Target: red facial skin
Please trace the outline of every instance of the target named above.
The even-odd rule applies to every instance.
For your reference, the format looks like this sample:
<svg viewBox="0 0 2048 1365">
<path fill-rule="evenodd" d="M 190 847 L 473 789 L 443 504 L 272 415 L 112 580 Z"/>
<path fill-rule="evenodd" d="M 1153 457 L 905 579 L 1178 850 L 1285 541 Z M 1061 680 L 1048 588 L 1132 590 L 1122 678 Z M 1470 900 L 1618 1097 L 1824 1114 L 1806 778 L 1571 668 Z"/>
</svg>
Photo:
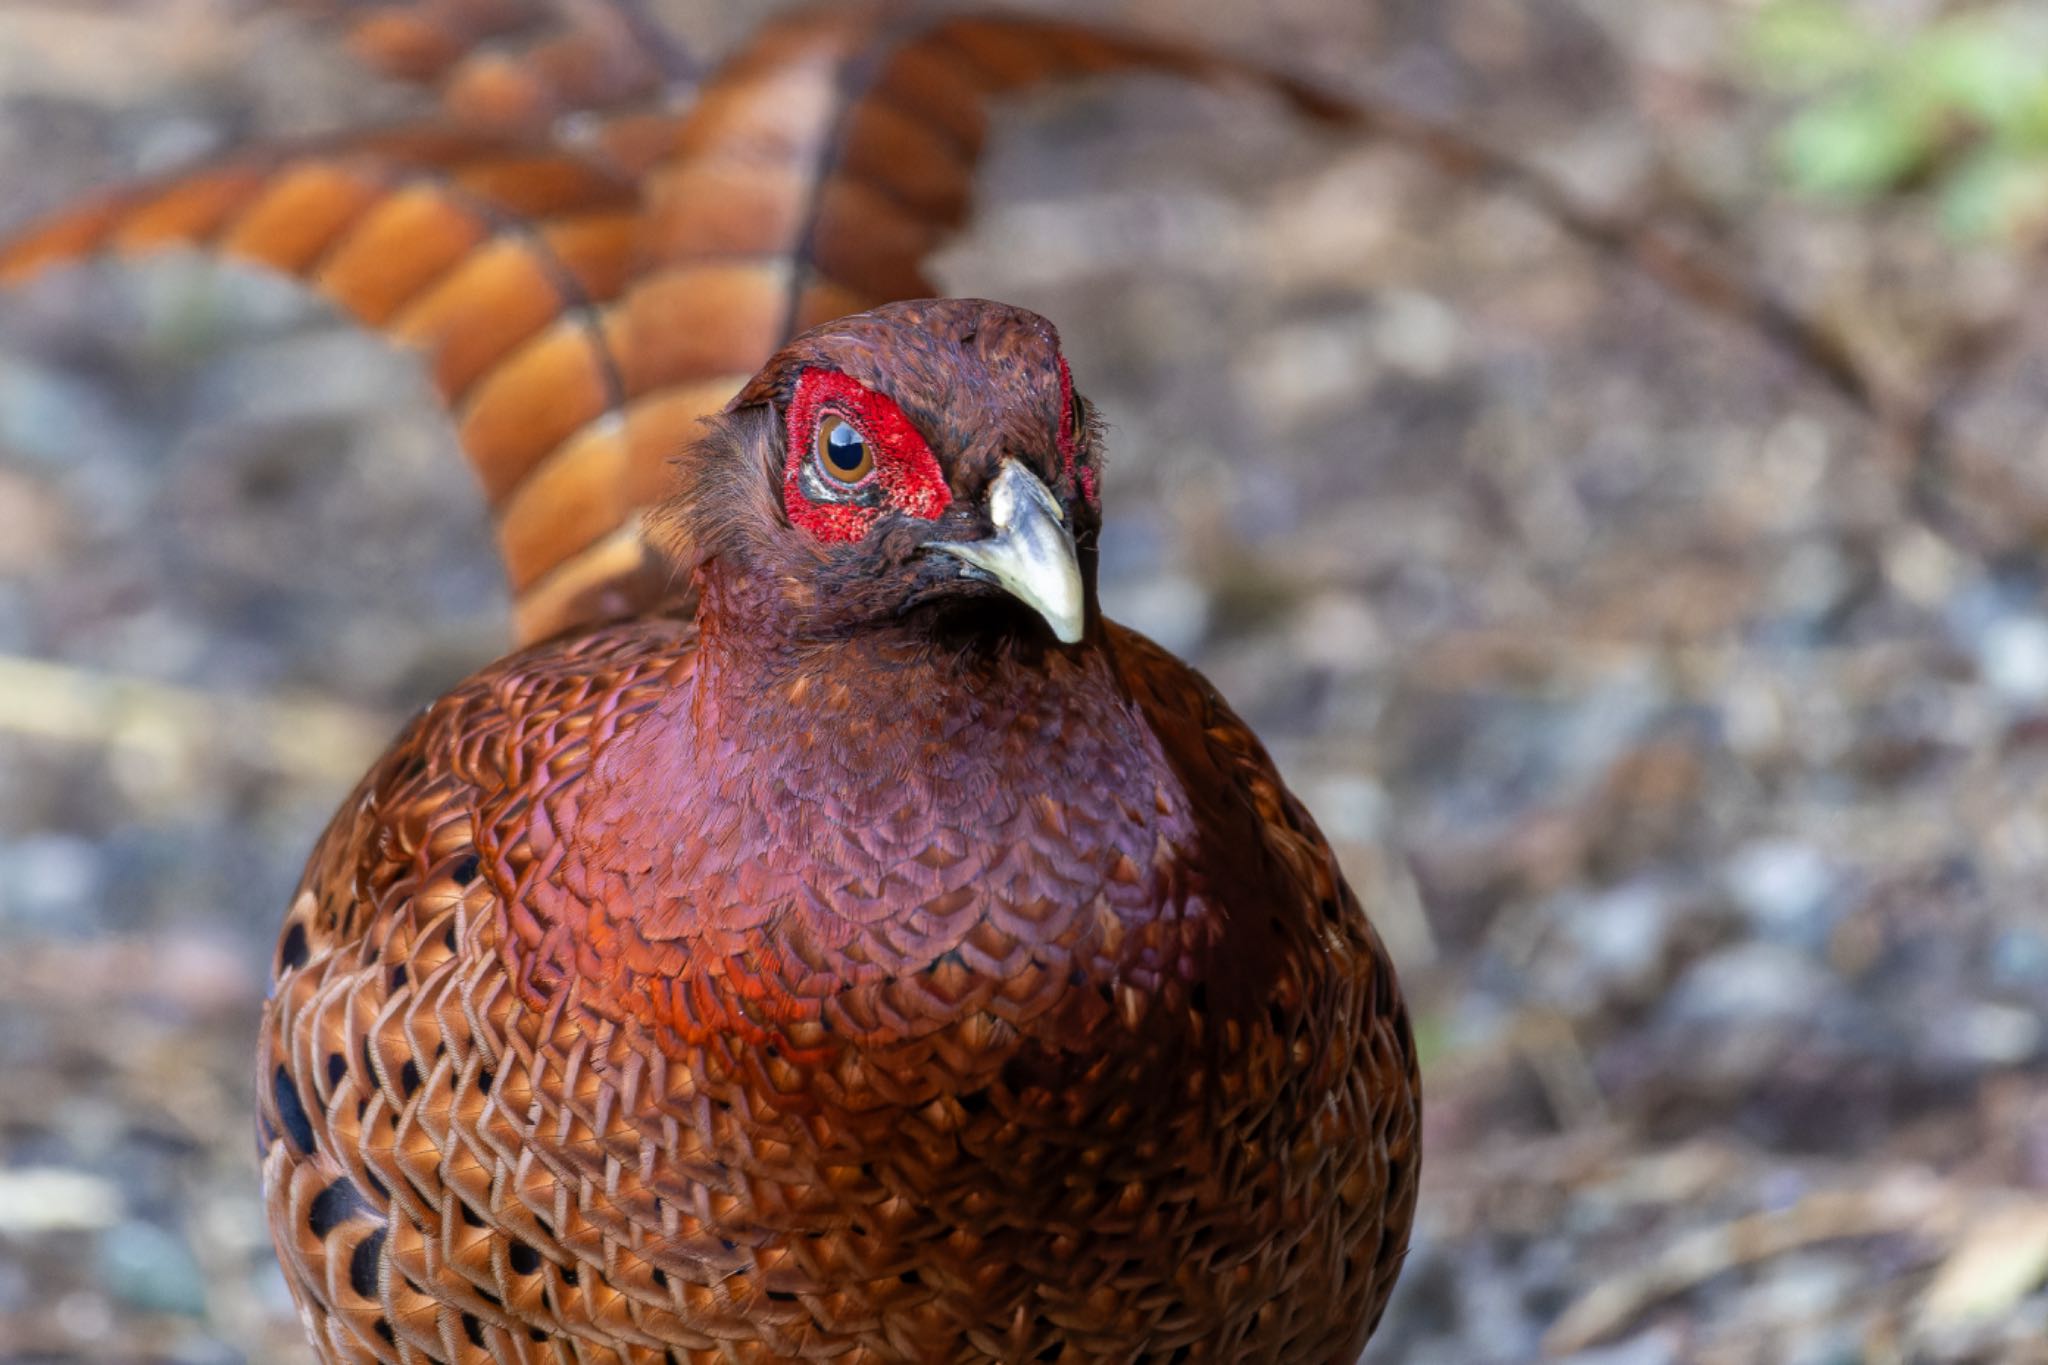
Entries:
<svg viewBox="0 0 2048 1365">
<path fill-rule="evenodd" d="M 925 439 L 894 401 L 842 373 L 812 366 L 801 373 L 788 415 L 784 499 L 791 522 L 823 542 L 850 543 L 864 538 L 886 507 L 930 521 L 939 517 L 952 501 L 946 480 Z M 882 503 L 870 506 L 813 501 L 804 491 L 801 473 L 811 454 L 819 421 L 832 414 L 856 427 L 870 446 L 874 467 L 854 489 L 875 481 L 883 491 Z"/>
</svg>

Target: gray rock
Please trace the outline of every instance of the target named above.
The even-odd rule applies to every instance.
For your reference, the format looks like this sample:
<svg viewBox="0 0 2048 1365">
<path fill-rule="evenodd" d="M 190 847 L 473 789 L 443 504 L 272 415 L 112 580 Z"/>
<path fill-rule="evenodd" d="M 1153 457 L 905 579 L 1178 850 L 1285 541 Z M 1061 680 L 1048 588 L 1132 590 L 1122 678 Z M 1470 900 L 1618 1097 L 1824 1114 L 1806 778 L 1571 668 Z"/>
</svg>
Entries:
<svg viewBox="0 0 2048 1365">
<path fill-rule="evenodd" d="M 1990 952 L 1991 982 L 2000 989 L 2030 992 L 2047 999 L 2048 997 L 2048 933 L 2027 926 L 2005 929 L 1994 939 Z"/>
<path fill-rule="evenodd" d="M 34 834 L 0 844 L 0 934 L 33 932 L 90 933 L 97 922 L 96 904 L 101 886 L 102 853 L 90 840 L 69 834 Z"/>
<path fill-rule="evenodd" d="M 2034 616 L 2016 616 L 1997 620 L 1987 627 L 1977 641 L 1977 659 L 1980 676 L 1999 696 L 2016 705 L 2033 706 L 2048 702 L 2048 619 Z"/>
<path fill-rule="evenodd" d="M 1673 1365 L 1683 1358 L 1677 1334 L 1667 1329 L 1653 1329 L 1612 1344 L 1573 1353 L 1559 1358 L 1571 1365 Z"/>
<path fill-rule="evenodd" d="M 1827 911 L 1840 883 L 1840 876 L 1828 857 L 1815 847 L 1799 841 L 1771 839 L 1749 843 L 1736 850 L 1726 866 L 1725 883 L 1729 896 L 1761 934 L 1784 941 L 1814 945 L 1825 935 Z"/>
<path fill-rule="evenodd" d="M 1678 981 L 1665 1005 L 1666 1018 L 1676 1023 L 1724 1026 L 1737 1022 L 1747 1026 L 1811 1019 L 1819 1003 L 1840 996 L 1841 985 L 1807 955 L 1781 944 L 1754 940 L 1732 946 L 1695 963 Z"/>
<path fill-rule="evenodd" d="M 1595 895 L 1565 894 L 1548 901 L 1541 913 L 1551 922 L 1551 935 L 1534 968 L 1539 996 L 1561 1007 L 1594 1005 L 1620 995 L 1646 991 L 1658 981 L 1678 909 L 1668 887 L 1649 880 L 1637 880 Z"/>
<path fill-rule="evenodd" d="M 1952 1002 L 1925 1019 L 1922 1042 L 1932 1059 L 1974 1070 L 2019 1065 L 2041 1054 L 2045 1030 L 2042 1018 L 2035 1012 L 2012 1005 L 1982 1001 Z"/>
<path fill-rule="evenodd" d="M 119 1301 L 150 1311 L 200 1317 L 206 1313 L 206 1279 L 185 1239 L 152 1223 L 129 1220 L 109 1230 L 100 1241 L 99 1270 L 106 1289 Z"/>
</svg>

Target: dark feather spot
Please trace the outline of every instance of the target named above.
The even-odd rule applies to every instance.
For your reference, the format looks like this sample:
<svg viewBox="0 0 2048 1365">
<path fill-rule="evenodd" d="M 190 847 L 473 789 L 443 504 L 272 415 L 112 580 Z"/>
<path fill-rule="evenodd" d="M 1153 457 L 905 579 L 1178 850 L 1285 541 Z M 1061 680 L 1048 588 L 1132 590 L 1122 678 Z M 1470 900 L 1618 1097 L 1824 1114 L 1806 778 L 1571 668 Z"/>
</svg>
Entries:
<svg viewBox="0 0 2048 1365">
<path fill-rule="evenodd" d="M 330 1088 L 338 1086 L 347 1073 L 347 1064 L 344 1055 L 338 1052 L 328 1054 L 326 1068 Z"/>
<path fill-rule="evenodd" d="M 451 869 L 451 876 L 458 883 L 466 886 L 477 879 L 480 869 L 480 856 L 472 850 L 463 856 Z"/>
<path fill-rule="evenodd" d="M 548 1340 L 547 1334 L 544 1330 L 537 1328 L 529 1328 L 529 1337 L 532 1341 L 544 1343 Z"/>
<path fill-rule="evenodd" d="M 540 1259 L 534 1249 L 522 1242 L 514 1241 L 510 1247 L 508 1255 L 510 1266 L 517 1274 L 526 1275 L 535 1273 L 539 1269 Z"/>
<path fill-rule="evenodd" d="M 381 1317 L 375 1321 L 374 1326 L 376 1332 L 386 1343 L 395 1343 L 395 1336 L 389 1321 Z"/>
<path fill-rule="evenodd" d="M 351 1289 L 360 1297 L 373 1298 L 377 1292 L 379 1263 L 386 1236 L 386 1230 L 380 1227 L 357 1244 L 350 1258 L 349 1275 Z"/>
<path fill-rule="evenodd" d="M 323 1239 L 335 1228 L 366 1207 L 352 1181 L 345 1176 L 329 1184 L 313 1200 L 308 1211 L 308 1227 L 314 1237 Z"/>
<path fill-rule="evenodd" d="M 559 1272 L 564 1283 L 572 1287 L 577 1286 L 579 1282 L 577 1270 L 572 1266 L 563 1266 Z"/>
<path fill-rule="evenodd" d="M 420 1083 L 419 1069 L 415 1060 L 408 1060 L 401 1071 L 400 1084 L 402 1095 L 409 1100 L 417 1090 Z"/>
<path fill-rule="evenodd" d="M 467 1226 L 478 1228 L 486 1226 L 484 1221 L 465 1201 L 457 1201 L 463 1221 Z"/>
<path fill-rule="evenodd" d="M 473 1313 L 465 1312 L 460 1316 L 465 1333 L 472 1345 L 481 1348 L 486 1345 L 480 1321 Z"/>
<path fill-rule="evenodd" d="M 390 976 L 390 989 L 395 992 L 405 986 L 408 980 L 408 972 L 405 965 L 401 964 L 392 969 Z"/>
<path fill-rule="evenodd" d="M 315 1140 L 310 1121 L 295 1085 L 284 1067 L 280 1065 L 276 1068 L 273 1080 L 274 1100 L 280 1121 L 294 1144 L 303 1155 L 309 1155 L 314 1151 Z"/>
<path fill-rule="evenodd" d="M 494 1073 L 488 1067 L 479 1071 L 478 1080 L 478 1087 L 481 1093 L 489 1094 L 494 1082 Z"/>
<path fill-rule="evenodd" d="M 303 923 L 293 922 L 286 931 L 279 948 L 280 971 L 301 968 L 309 960 L 309 944 Z"/>
<path fill-rule="evenodd" d="M 651 1271 L 653 1283 L 659 1287 L 666 1288 L 668 1284 L 668 1277 L 663 1269 L 656 1267 Z"/>
</svg>

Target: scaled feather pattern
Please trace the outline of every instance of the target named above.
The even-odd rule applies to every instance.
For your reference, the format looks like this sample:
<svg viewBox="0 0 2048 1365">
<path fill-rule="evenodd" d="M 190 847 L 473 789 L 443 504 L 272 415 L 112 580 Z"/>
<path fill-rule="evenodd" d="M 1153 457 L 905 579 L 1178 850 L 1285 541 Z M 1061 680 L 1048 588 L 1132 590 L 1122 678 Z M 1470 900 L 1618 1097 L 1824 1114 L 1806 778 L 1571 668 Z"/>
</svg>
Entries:
<svg viewBox="0 0 2048 1365">
<path fill-rule="evenodd" d="M 917 260 L 962 214 L 985 94 L 1070 72 L 1148 64 L 1205 75 L 1229 64 L 1042 20 L 927 19 L 856 5 L 780 20 L 705 81 L 696 106 L 652 115 L 641 104 L 669 72 L 600 15 L 551 36 L 545 5 L 432 0 L 354 16 L 355 38 L 385 69 L 436 82 L 456 124 L 238 160 L 170 184 L 116 193 L 0 248 L 6 276 L 85 254 L 189 243 L 303 277 L 372 324 L 425 348 L 495 509 L 530 646 L 478 673 L 420 715 L 350 796 L 318 844 L 283 928 L 259 1046 L 259 1144 L 273 1236 L 316 1355 L 324 1362 L 1352 1362 L 1393 1289 L 1415 1208 L 1420 1104 L 1415 1052 L 1390 960 L 1327 845 L 1256 739 L 1198 673 L 1101 614 L 1095 588 L 1100 440 L 1050 322 L 1001 303 L 927 299 Z M 587 54 L 500 84 L 466 42 L 516 32 L 527 50 Z M 582 103 L 633 135 L 562 146 L 537 115 Z"/>
</svg>

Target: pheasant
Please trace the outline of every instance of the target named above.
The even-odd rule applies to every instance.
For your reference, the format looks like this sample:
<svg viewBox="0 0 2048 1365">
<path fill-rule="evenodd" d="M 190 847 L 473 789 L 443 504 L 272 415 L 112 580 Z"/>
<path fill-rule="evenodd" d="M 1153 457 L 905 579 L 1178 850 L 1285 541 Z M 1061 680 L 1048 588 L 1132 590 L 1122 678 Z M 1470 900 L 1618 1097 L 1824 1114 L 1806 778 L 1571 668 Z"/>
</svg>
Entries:
<svg viewBox="0 0 2048 1365">
<path fill-rule="evenodd" d="M 930 298 L 917 261 L 963 213 L 985 94 L 1060 75 L 1138 65 L 1217 75 L 1228 63 L 1060 23 L 837 6 L 771 24 L 670 114 L 636 28 L 591 10 L 538 49 L 619 60 L 502 68 L 467 45 L 545 13 L 507 0 L 448 0 L 352 20 L 373 58 L 439 84 L 447 112 L 434 126 L 249 157 L 60 216 L 0 251 L 0 277 L 85 254 L 186 244 L 287 270 L 426 355 L 496 512 L 526 645 L 433 703 L 370 770 L 317 844 L 284 925 L 258 1047 L 259 1147 L 273 1237 L 316 1354 L 324 1361 L 1352 1361 L 1395 1283 L 1415 1205 L 1420 1099 L 1415 1054 L 1390 960 L 1322 837 L 1253 735 L 1195 671 L 1100 613 L 1095 580 L 1103 438 L 1047 320 L 992 301 Z M 575 102 L 604 106 L 573 147 L 548 121 Z M 1305 88 L 1265 77 L 1312 114 L 1330 109 Z"/>
</svg>

